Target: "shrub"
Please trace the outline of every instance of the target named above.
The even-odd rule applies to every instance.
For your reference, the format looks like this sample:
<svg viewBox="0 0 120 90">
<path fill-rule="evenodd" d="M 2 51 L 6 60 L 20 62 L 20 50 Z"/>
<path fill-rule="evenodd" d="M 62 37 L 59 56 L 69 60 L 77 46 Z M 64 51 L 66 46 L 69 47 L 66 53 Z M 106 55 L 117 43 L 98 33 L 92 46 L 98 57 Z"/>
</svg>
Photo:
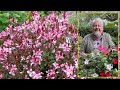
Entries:
<svg viewBox="0 0 120 90">
<path fill-rule="evenodd" d="M 0 78 L 7 79 L 58 79 L 73 79 L 77 78 L 77 66 L 78 62 L 77 53 L 77 35 L 78 37 L 77 31 L 75 26 L 68 23 L 68 19 L 67 12 L 64 12 L 62 17 L 60 18 L 57 16 L 55 12 L 53 12 L 47 16 L 43 17 L 36 11 L 32 11 L 32 21 L 28 20 L 24 23 L 25 24 L 14 26 L 10 21 L 10 23 L 6 29 L 0 33 L 1 42 L 0 51 Z"/>
</svg>

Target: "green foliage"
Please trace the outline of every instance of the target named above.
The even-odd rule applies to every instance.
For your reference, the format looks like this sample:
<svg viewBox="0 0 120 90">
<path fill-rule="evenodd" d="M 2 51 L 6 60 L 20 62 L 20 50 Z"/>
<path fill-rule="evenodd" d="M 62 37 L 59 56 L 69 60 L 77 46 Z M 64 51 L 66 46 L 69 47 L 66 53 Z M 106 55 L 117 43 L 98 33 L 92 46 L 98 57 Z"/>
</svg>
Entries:
<svg viewBox="0 0 120 90">
<path fill-rule="evenodd" d="M 17 22 L 18 25 L 23 24 L 26 20 L 30 19 L 28 20 L 31 20 L 31 11 L 0 11 L 0 32 L 5 29 L 8 25 L 9 24 L 9 20 L 10 18 L 14 18 L 18 20 L 18 24 Z M 52 11 L 39 11 L 39 13 L 40 13 L 42 17 L 49 15 L 51 12 Z M 61 11 L 57 11 L 58 14 L 62 12 Z"/>
<path fill-rule="evenodd" d="M 0 25 L 1 23 L 0 28 L 0 32 L 7 27 L 9 23 L 9 19 L 12 18 L 14 18 L 18 20 L 18 24 L 21 24 L 28 19 L 29 15 L 29 11 L 0 11 Z"/>
<path fill-rule="evenodd" d="M 115 66 L 119 65 L 117 64 L 116 63 L 115 65 L 114 60 L 117 60 L 118 58 L 117 51 L 115 51 L 111 50 L 109 53 L 109 55 L 107 55 L 107 54 L 100 51 L 98 55 L 97 53 L 99 52 L 97 51 L 93 51 L 93 52 L 89 54 L 88 53 L 86 57 L 80 57 L 79 66 L 80 67 L 78 72 L 79 72 L 80 77 L 96 77 L 100 76 L 100 72 L 105 72 L 103 73 L 108 72 L 110 72 L 111 75 L 109 76 L 115 76 L 116 78 L 117 74 L 117 71 L 118 67 L 114 67 Z M 111 70 L 109 68 L 111 67 Z M 97 75 L 99 76 L 94 76 Z M 114 66 L 112 67 L 110 66 Z"/>
<path fill-rule="evenodd" d="M 43 17 L 49 14 L 51 12 L 47 11 L 38 11 L 41 16 Z"/>
<path fill-rule="evenodd" d="M 0 46 L 3 44 L 1 38 L 0 40 Z"/>
</svg>

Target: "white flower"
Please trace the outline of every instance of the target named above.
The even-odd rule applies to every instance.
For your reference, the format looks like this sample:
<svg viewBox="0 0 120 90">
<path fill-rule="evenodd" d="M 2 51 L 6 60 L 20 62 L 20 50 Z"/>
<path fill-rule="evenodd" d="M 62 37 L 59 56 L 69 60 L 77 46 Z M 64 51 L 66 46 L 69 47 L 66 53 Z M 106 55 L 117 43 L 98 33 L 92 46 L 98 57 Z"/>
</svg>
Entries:
<svg viewBox="0 0 120 90">
<path fill-rule="evenodd" d="M 91 74 L 91 76 L 96 77 L 100 76 L 96 73 L 93 74 Z"/>
<path fill-rule="evenodd" d="M 108 64 L 104 63 L 105 66 Z"/>
<path fill-rule="evenodd" d="M 82 51 L 80 55 L 84 57 L 88 56 L 87 55 L 87 54 L 83 52 Z"/>
<path fill-rule="evenodd" d="M 41 34 L 38 38 L 37 36 L 37 40 L 39 40 L 41 38 Z"/>
<path fill-rule="evenodd" d="M 99 55 L 98 56 L 100 55 L 100 51 L 98 49 L 94 49 L 94 51 L 93 51 L 95 55 Z"/>
<path fill-rule="evenodd" d="M 81 79 L 86 79 L 86 77 L 81 77 Z"/>
<path fill-rule="evenodd" d="M 53 48 L 52 53 L 55 53 L 55 49 L 54 50 Z"/>
<path fill-rule="evenodd" d="M 32 77 L 36 74 L 34 70 L 33 72 L 31 68 L 29 71 L 26 72 L 28 73 L 30 77 Z"/>
<path fill-rule="evenodd" d="M 40 43 L 38 43 L 37 42 L 36 47 L 38 47 L 42 44 Z"/>
<path fill-rule="evenodd" d="M 70 43 L 70 37 L 66 37 L 66 43 Z"/>
<path fill-rule="evenodd" d="M 21 61 L 25 60 L 25 57 L 23 56 L 21 56 Z"/>
<path fill-rule="evenodd" d="M 98 55 L 99 57 L 100 53 L 99 51 L 95 53 L 97 54 L 95 55 Z"/>
<path fill-rule="evenodd" d="M 106 67 L 109 71 L 113 68 L 113 65 L 111 64 L 107 64 Z"/>
<path fill-rule="evenodd" d="M 91 56 L 91 57 L 95 57 L 95 55 L 92 51 Z"/>
<path fill-rule="evenodd" d="M 16 49 L 14 48 L 16 47 L 12 47 L 12 50 Z"/>
<path fill-rule="evenodd" d="M 89 61 L 86 59 L 85 58 L 84 64 L 89 64 Z"/>
<path fill-rule="evenodd" d="M 117 68 L 116 70 L 115 68 L 115 72 L 118 72 Z"/>
</svg>

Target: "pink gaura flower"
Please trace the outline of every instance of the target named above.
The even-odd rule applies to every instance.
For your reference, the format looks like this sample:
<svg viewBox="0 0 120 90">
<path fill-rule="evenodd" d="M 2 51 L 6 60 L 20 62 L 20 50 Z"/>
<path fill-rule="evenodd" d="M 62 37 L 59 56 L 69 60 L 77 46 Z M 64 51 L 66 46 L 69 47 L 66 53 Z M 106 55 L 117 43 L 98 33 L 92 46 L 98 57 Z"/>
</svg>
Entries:
<svg viewBox="0 0 120 90">
<path fill-rule="evenodd" d="M 57 41 L 55 39 L 54 41 L 53 39 L 52 44 L 55 45 Z"/>
<path fill-rule="evenodd" d="M 67 28 L 64 24 L 63 26 L 59 26 L 59 28 L 62 32 L 63 31 L 67 30 Z"/>
<path fill-rule="evenodd" d="M 55 69 L 61 68 L 60 67 L 60 65 L 58 63 L 54 62 L 53 65 Z"/>
<path fill-rule="evenodd" d="M 23 65 L 23 69 L 28 69 L 27 66 L 28 65 Z"/>
<path fill-rule="evenodd" d="M 38 39 L 36 42 L 35 40 L 35 47 L 37 47 L 37 48 L 41 46 L 42 45 L 40 41 L 39 43 Z"/>
<path fill-rule="evenodd" d="M 6 58 L 7 60 L 7 56 L 5 52 L 3 51 L 5 50 L 0 47 L 0 61 L 4 61 Z M 1 63 L 3 62 L 0 62 Z"/>
<path fill-rule="evenodd" d="M 29 78 L 26 74 L 24 78 L 25 79 L 29 79 Z"/>
<path fill-rule="evenodd" d="M 65 51 L 66 53 L 66 51 L 70 51 L 71 47 L 71 45 L 68 45 L 68 44 L 64 42 L 63 44 L 60 44 L 59 48 L 62 48 L 64 52 Z"/>
<path fill-rule="evenodd" d="M 4 68 L 8 70 L 10 66 L 10 64 L 6 63 L 7 64 L 3 65 L 3 69 Z"/>
<path fill-rule="evenodd" d="M 2 36 L 7 36 L 8 35 L 6 31 L 3 30 L 0 34 L 0 38 L 4 37 Z"/>
<path fill-rule="evenodd" d="M 75 64 L 75 68 L 78 68 L 78 59 L 77 58 L 74 60 Z"/>
<path fill-rule="evenodd" d="M 46 71 L 47 75 L 47 78 L 45 79 L 55 79 L 56 75 L 56 74 L 54 69 L 48 69 L 50 70 Z"/>
<path fill-rule="evenodd" d="M 3 41 L 7 40 L 7 37 L 9 33 L 3 30 L 0 34 L 0 37 L 2 40 Z"/>
<path fill-rule="evenodd" d="M 6 53 L 11 53 L 12 48 L 7 48 L 3 47 L 3 51 Z"/>
<path fill-rule="evenodd" d="M 56 61 L 60 60 L 58 59 L 63 59 L 64 57 L 63 58 L 63 53 L 61 51 L 57 51 L 56 54 Z"/>
<path fill-rule="evenodd" d="M 31 69 L 30 68 L 27 72 L 29 76 L 33 79 L 41 79 L 43 74 L 42 72 L 38 73 L 37 73 Z"/>
<path fill-rule="evenodd" d="M 75 68 L 72 64 L 68 65 L 68 63 L 65 63 L 64 66 L 64 68 L 62 68 L 62 72 L 63 70 L 66 74 L 66 77 L 71 79 L 75 79 L 76 75 L 74 73 L 74 68 Z"/>
<path fill-rule="evenodd" d="M 32 51 L 34 52 L 33 55 L 38 58 L 41 58 L 42 54 L 43 50 L 42 52 L 40 49 L 37 51 Z"/>
<path fill-rule="evenodd" d="M 36 79 L 41 79 L 42 78 L 42 74 L 44 73 L 41 72 L 37 74 L 36 74 L 31 78 Z"/>
<path fill-rule="evenodd" d="M 27 72 L 30 77 L 32 77 L 36 74 L 35 71 L 34 71 L 31 69 L 30 68 Z"/>
<path fill-rule="evenodd" d="M 11 40 L 6 40 L 8 41 L 4 41 L 3 45 L 5 46 L 9 46 L 14 45 L 14 42 Z"/>
<path fill-rule="evenodd" d="M 4 78 L 3 77 L 2 73 L 1 75 L 0 73 L 0 79 Z"/>
<path fill-rule="evenodd" d="M 36 66 L 40 64 L 41 64 L 42 58 L 40 58 L 32 57 L 31 64 L 32 65 Z"/>
<path fill-rule="evenodd" d="M 12 66 L 9 73 L 10 74 L 13 76 L 15 76 L 15 72 L 17 71 L 16 65 L 12 65 Z"/>
<path fill-rule="evenodd" d="M 42 53 L 43 52 L 39 49 L 38 51 L 33 51 L 33 57 L 32 55 L 31 65 L 35 64 L 34 65 L 36 66 L 40 64 L 41 64 L 42 58 L 41 59 Z"/>
<path fill-rule="evenodd" d="M 72 37 L 73 39 L 77 38 L 78 35 L 76 33 L 72 33 Z"/>
<path fill-rule="evenodd" d="M 13 18 L 9 19 L 10 23 L 17 23 L 17 19 Z"/>
</svg>

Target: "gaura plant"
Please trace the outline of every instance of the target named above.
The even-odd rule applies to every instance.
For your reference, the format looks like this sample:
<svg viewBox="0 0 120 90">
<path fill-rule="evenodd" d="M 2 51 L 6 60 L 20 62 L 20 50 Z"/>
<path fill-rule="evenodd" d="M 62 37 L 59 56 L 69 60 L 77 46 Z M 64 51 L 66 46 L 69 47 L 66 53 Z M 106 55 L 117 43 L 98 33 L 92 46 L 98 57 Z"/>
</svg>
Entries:
<svg viewBox="0 0 120 90">
<path fill-rule="evenodd" d="M 77 50 L 77 35 L 78 37 L 77 31 L 75 25 L 71 24 L 69 24 L 69 14 L 66 13 L 68 12 L 63 12 L 62 17 L 58 17 L 55 12 L 53 12 L 47 16 L 43 17 L 36 11 L 32 11 L 32 21 L 28 20 L 21 25 L 19 25 L 13 26 L 14 23 L 17 23 L 17 20 L 13 19 L 10 19 L 10 23 L 7 28 L 0 33 L 1 46 L 0 47 L 0 78 L 3 79 L 73 79 L 77 78 L 77 69 L 78 65 Z"/>
</svg>

